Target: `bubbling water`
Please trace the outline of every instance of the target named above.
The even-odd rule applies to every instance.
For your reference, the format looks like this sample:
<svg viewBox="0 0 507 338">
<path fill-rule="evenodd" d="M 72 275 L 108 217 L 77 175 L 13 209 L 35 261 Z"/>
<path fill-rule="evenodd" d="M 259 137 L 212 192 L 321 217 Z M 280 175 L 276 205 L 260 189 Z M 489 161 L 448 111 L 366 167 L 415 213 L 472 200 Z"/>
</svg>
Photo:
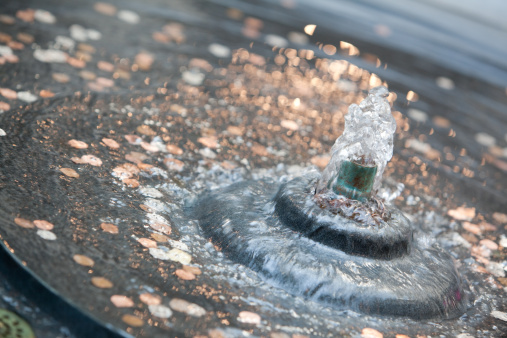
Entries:
<svg viewBox="0 0 507 338">
<path fill-rule="evenodd" d="M 332 156 L 330 161 L 323 173 L 318 185 L 318 190 L 322 191 L 338 174 L 343 161 L 352 161 L 366 166 L 377 167 L 377 171 L 375 177 L 373 185 L 373 191 L 379 190 L 383 172 L 388 161 L 392 158 L 393 152 L 393 135 L 396 129 L 396 123 L 394 118 L 391 113 L 390 105 L 387 99 L 389 93 L 386 87 L 382 86 L 378 86 L 370 90 L 368 95 L 359 105 L 355 104 L 350 105 L 348 113 L 345 117 L 345 128 L 343 133 L 335 142 L 331 150 Z"/>
</svg>

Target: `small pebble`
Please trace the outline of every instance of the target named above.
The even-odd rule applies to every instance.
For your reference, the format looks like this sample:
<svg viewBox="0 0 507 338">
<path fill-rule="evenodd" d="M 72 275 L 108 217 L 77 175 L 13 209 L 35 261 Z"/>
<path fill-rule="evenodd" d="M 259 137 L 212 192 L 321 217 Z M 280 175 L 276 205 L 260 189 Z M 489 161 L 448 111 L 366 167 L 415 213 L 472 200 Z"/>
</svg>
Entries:
<svg viewBox="0 0 507 338">
<path fill-rule="evenodd" d="M 52 49 L 42 50 L 44 49 L 38 49 L 34 51 L 33 55 L 36 60 L 47 63 L 62 63 L 66 62 L 68 58 L 68 54 L 60 50 Z"/>
<path fill-rule="evenodd" d="M 56 23 L 56 17 L 51 13 L 45 10 L 38 9 L 34 11 L 34 19 L 37 21 L 42 22 L 40 23 L 52 24 Z"/>
<path fill-rule="evenodd" d="M 472 233 L 476 235 L 480 235 L 482 233 L 480 227 L 477 225 L 473 224 L 469 222 L 463 222 L 463 229 L 467 230 L 467 231 Z"/>
<path fill-rule="evenodd" d="M 79 149 L 86 149 L 88 148 L 88 144 L 82 141 L 77 140 L 73 139 L 72 139 L 68 141 L 68 144 L 72 147 Z"/>
<path fill-rule="evenodd" d="M 490 147 L 495 145 L 496 143 L 496 139 L 492 136 L 486 133 L 483 132 L 475 134 L 475 138 L 476 142 L 486 147 Z"/>
<path fill-rule="evenodd" d="M 164 163 L 170 171 L 171 170 L 178 171 L 178 172 L 182 171 L 184 167 L 184 163 L 181 161 L 177 159 L 171 158 L 165 158 L 163 161 Z"/>
<path fill-rule="evenodd" d="M 2 23 L 7 25 L 11 25 L 15 23 L 15 18 L 11 16 L 3 14 L 0 14 L 0 23 Z"/>
<path fill-rule="evenodd" d="M 168 318 L 172 316 L 172 310 L 166 306 L 157 304 L 151 304 L 153 305 L 148 305 L 148 308 L 151 314 L 156 317 L 161 318 Z"/>
<path fill-rule="evenodd" d="M 42 238 L 48 240 L 56 240 L 57 236 L 52 232 L 47 230 L 43 230 L 39 229 L 38 231 L 37 229 L 37 235 L 38 235 Z"/>
<path fill-rule="evenodd" d="M 205 146 L 209 148 L 213 148 L 214 149 L 218 147 L 218 139 L 215 137 L 199 137 L 197 141 Z"/>
<path fill-rule="evenodd" d="M 104 61 L 99 61 L 97 64 L 97 66 L 100 70 L 108 72 L 113 72 L 115 68 L 115 67 L 112 63 Z"/>
<path fill-rule="evenodd" d="M 69 37 L 60 35 L 56 37 L 55 40 L 54 48 L 58 49 L 62 48 L 68 50 L 73 50 L 75 47 L 75 41 Z"/>
<path fill-rule="evenodd" d="M 231 53 L 231 49 L 228 47 L 217 43 L 213 43 L 208 46 L 208 51 L 216 57 L 221 58 L 226 58 L 230 57 Z"/>
<path fill-rule="evenodd" d="M 3 112 L 10 110 L 11 107 L 10 106 L 8 103 L 0 101 L 0 113 Z"/>
<path fill-rule="evenodd" d="M 94 266 L 94 261 L 90 258 L 84 255 L 81 255 L 77 254 L 73 256 L 74 261 L 79 264 L 83 266 L 92 267 Z"/>
<path fill-rule="evenodd" d="M 364 328 L 361 333 L 361 337 L 364 338 L 382 338 L 383 336 L 383 334 L 377 330 L 370 328 Z"/>
<path fill-rule="evenodd" d="M 202 272 L 201 272 L 200 268 L 192 266 L 184 265 L 182 266 L 183 270 L 190 272 L 195 275 L 201 275 Z"/>
<path fill-rule="evenodd" d="M 182 79 L 188 84 L 194 86 L 198 86 L 202 84 L 204 80 L 205 76 L 205 74 L 195 71 L 184 71 L 182 75 Z"/>
<path fill-rule="evenodd" d="M 47 221 L 43 220 L 34 220 L 33 223 L 36 227 L 42 230 L 52 230 L 54 227 L 55 226 L 51 223 Z"/>
<path fill-rule="evenodd" d="M 475 216 L 476 215 L 475 208 L 458 207 L 458 208 L 452 210 L 448 210 L 447 214 L 457 220 L 463 220 L 468 221 L 472 220 Z"/>
<path fill-rule="evenodd" d="M 136 128 L 137 132 L 143 135 L 150 136 L 155 136 L 156 134 L 156 132 L 150 127 L 146 125 L 141 125 Z"/>
<path fill-rule="evenodd" d="M 83 68 L 86 66 L 86 62 L 83 60 L 78 59 L 73 57 L 68 57 L 67 59 L 67 63 L 73 67 L 78 68 Z"/>
<path fill-rule="evenodd" d="M 330 160 L 330 156 L 315 156 L 311 158 L 311 163 L 316 166 L 322 169 L 323 169 L 326 167 Z"/>
<path fill-rule="evenodd" d="M 169 260 L 169 252 L 160 248 L 149 248 L 149 252 L 154 258 L 162 260 Z"/>
<path fill-rule="evenodd" d="M 494 220 L 502 224 L 503 224 L 507 223 L 507 214 L 498 212 L 494 212 L 493 215 L 492 214 Z"/>
<path fill-rule="evenodd" d="M 143 246 L 149 248 L 155 248 L 157 247 L 157 243 L 154 241 L 147 238 L 139 238 L 137 241 Z"/>
<path fill-rule="evenodd" d="M 186 271 L 182 269 L 178 269 L 175 271 L 175 275 L 179 278 L 183 280 L 195 280 L 196 276 L 192 273 L 188 271 Z"/>
<path fill-rule="evenodd" d="M 207 148 L 200 149 L 199 152 L 202 156 L 208 158 L 213 159 L 217 157 L 216 153 L 212 151 L 212 150 L 206 147 Z"/>
<path fill-rule="evenodd" d="M 14 221 L 18 226 L 25 228 L 33 228 L 35 227 L 33 223 L 33 222 L 23 218 L 15 218 Z"/>
<path fill-rule="evenodd" d="M 289 44 L 288 40 L 281 36 L 272 34 L 268 34 L 265 36 L 265 40 L 266 44 L 267 44 L 274 47 L 283 48 L 287 47 Z"/>
<path fill-rule="evenodd" d="M 507 313 L 505 312 L 497 311 L 495 310 L 493 311 L 489 314 L 493 317 L 507 322 Z"/>
<path fill-rule="evenodd" d="M 74 24 L 69 27 L 69 31 L 70 35 L 74 40 L 83 42 L 87 40 L 88 36 L 86 28 L 83 27 L 83 26 L 76 24 Z"/>
<path fill-rule="evenodd" d="M 122 295 L 114 295 L 110 297 L 110 301 L 117 307 L 120 308 L 124 308 L 133 307 L 134 305 L 134 303 L 132 299 L 126 296 Z"/>
<path fill-rule="evenodd" d="M 95 287 L 102 288 L 111 288 L 113 287 L 113 283 L 109 280 L 103 277 L 93 277 L 91 278 L 91 282 Z"/>
<path fill-rule="evenodd" d="M 60 168 L 59 170 L 65 175 L 69 177 L 75 178 L 79 178 L 80 176 L 74 169 L 68 168 Z"/>
<path fill-rule="evenodd" d="M 289 120 L 282 120 L 280 124 L 283 128 L 286 128 L 290 130 L 297 131 L 299 128 L 299 124 L 298 126 L 297 122 Z"/>
<path fill-rule="evenodd" d="M 100 226 L 103 231 L 106 232 L 113 234 L 118 234 L 119 232 L 119 230 L 117 226 L 113 224 L 109 223 L 101 223 Z"/>
<path fill-rule="evenodd" d="M 39 96 L 43 98 L 50 98 L 55 96 L 55 94 L 49 90 L 46 90 L 44 89 L 39 92 Z"/>
<path fill-rule="evenodd" d="M 427 113 L 417 109 L 412 108 L 407 111 L 407 115 L 412 119 L 417 122 L 419 122 L 423 123 L 427 121 L 428 117 Z"/>
<path fill-rule="evenodd" d="M 94 29 L 87 29 L 87 36 L 89 40 L 93 40 L 96 41 L 101 39 L 102 37 L 102 33 Z"/>
<path fill-rule="evenodd" d="M 160 243 L 164 243 L 168 241 L 169 238 L 167 236 L 160 234 L 156 233 L 152 233 L 150 236 L 156 241 Z"/>
<path fill-rule="evenodd" d="M 175 145 L 167 144 L 166 147 L 167 151 L 172 154 L 175 155 L 181 155 L 183 154 L 183 150 L 182 149 Z"/>
<path fill-rule="evenodd" d="M 17 93 L 17 96 L 19 100 L 29 103 L 35 102 L 38 98 L 37 96 L 33 94 L 28 91 L 21 91 Z"/>
<path fill-rule="evenodd" d="M 247 324 L 260 325 L 261 321 L 261 316 L 256 313 L 248 311 L 241 311 L 238 316 L 237 320 L 240 322 Z"/>
<path fill-rule="evenodd" d="M 112 139 L 108 138 L 103 138 L 102 141 L 105 145 L 112 149 L 118 149 L 120 147 L 119 143 Z"/>
<path fill-rule="evenodd" d="M 32 9 L 28 9 L 24 10 L 18 10 L 16 13 L 16 17 L 23 21 L 28 22 L 33 22 L 34 20 L 35 11 Z"/>
<path fill-rule="evenodd" d="M 6 136 L 6 132 L 2 129 L 0 127 L 0 137 Z"/>
<path fill-rule="evenodd" d="M 293 31 L 288 33 L 287 37 L 289 41 L 295 44 L 303 45 L 307 44 L 309 40 L 308 36 L 302 33 Z"/>
<path fill-rule="evenodd" d="M 445 77 L 437 77 L 435 81 L 438 87 L 448 90 L 451 90 L 455 88 L 455 85 L 453 80 L 449 78 Z"/>
<path fill-rule="evenodd" d="M 53 73 L 52 76 L 53 80 L 54 80 L 60 83 L 66 83 L 70 81 L 70 77 L 66 74 L 62 73 Z"/>
<path fill-rule="evenodd" d="M 87 70 L 83 70 L 79 72 L 79 76 L 85 80 L 90 81 L 92 81 L 96 79 L 96 74 L 90 71 Z"/>
<path fill-rule="evenodd" d="M 18 94 L 15 91 L 8 88 L 0 88 L 0 95 L 4 96 L 5 98 L 13 100 L 17 99 Z"/>
<path fill-rule="evenodd" d="M 128 325 L 134 327 L 140 327 L 144 325 L 144 321 L 140 318 L 136 316 L 128 314 L 126 314 L 122 316 L 122 321 Z"/>
<path fill-rule="evenodd" d="M 108 3 L 100 2 L 96 2 L 93 7 L 95 11 L 96 11 L 99 13 L 110 16 L 114 16 L 116 14 L 117 10 L 117 9 L 115 6 Z"/>
<path fill-rule="evenodd" d="M 206 310 L 200 306 L 182 299 L 175 298 L 170 301 L 169 305 L 172 309 L 176 311 L 185 313 L 188 315 L 195 317 L 201 317 L 205 315 L 206 314 Z"/>
<path fill-rule="evenodd" d="M 140 16 L 136 13 L 132 11 L 128 10 L 121 10 L 117 13 L 117 17 L 121 20 L 128 23 L 132 24 L 136 24 L 139 23 L 140 19 Z"/>
<path fill-rule="evenodd" d="M 8 44 L 9 47 L 14 50 L 20 50 L 24 49 L 24 45 L 20 42 L 14 41 L 10 41 Z"/>
<path fill-rule="evenodd" d="M 26 44 L 30 44 L 34 42 L 34 36 L 26 33 L 20 32 L 19 34 L 18 32 L 17 36 L 16 36 L 18 40 Z"/>
<path fill-rule="evenodd" d="M 93 166 L 100 166 L 102 165 L 102 161 L 97 157 L 92 155 L 83 155 L 81 158 L 73 157 L 71 159 L 74 163 L 81 164 L 89 164 Z"/>
<path fill-rule="evenodd" d="M 148 305 L 157 305 L 161 304 L 161 298 L 157 295 L 156 295 L 149 293 L 144 293 L 139 296 L 139 297 L 141 301 L 142 302 Z"/>
<path fill-rule="evenodd" d="M 122 182 L 126 185 L 131 188 L 135 188 L 139 187 L 140 184 L 138 180 L 136 179 L 131 178 L 127 179 L 123 179 Z"/>
<path fill-rule="evenodd" d="M 488 239 L 484 239 L 479 242 L 480 244 L 486 246 L 488 249 L 493 250 L 498 250 L 498 244 L 497 244 L 493 241 Z"/>
<path fill-rule="evenodd" d="M 137 64 L 140 70 L 145 71 L 151 70 L 150 69 L 154 61 L 154 58 L 152 54 L 145 52 L 141 52 L 136 55 L 134 60 L 135 64 Z"/>
<path fill-rule="evenodd" d="M 99 77 L 96 79 L 96 83 L 101 86 L 104 87 L 108 88 L 113 87 L 115 83 L 114 80 L 107 78 L 103 77 Z"/>
</svg>

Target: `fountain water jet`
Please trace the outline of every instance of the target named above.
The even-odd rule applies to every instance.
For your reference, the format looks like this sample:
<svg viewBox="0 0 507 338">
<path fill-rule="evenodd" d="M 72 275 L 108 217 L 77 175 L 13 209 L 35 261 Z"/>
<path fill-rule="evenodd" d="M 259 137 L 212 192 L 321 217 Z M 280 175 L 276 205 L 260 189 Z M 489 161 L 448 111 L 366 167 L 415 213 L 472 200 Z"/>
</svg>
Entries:
<svg viewBox="0 0 507 338">
<path fill-rule="evenodd" d="M 192 209 L 203 231 L 229 258 L 254 270 L 266 281 L 293 294 L 341 309 L 350 309 L 369 314 L 418 318 L 448 318 L 463 315 L 471 298 L 468 288 L 457 273 L 451 256 L 434 244 L 414 240 L 414 228 L 407 218 L 396 208 L 383 202 L 374 192 L 380 187 L 382 174 L 388 160 L 392 157 L 393 135 L 396 127 L 387 99 L 388 91 L 384 86 L 371 89 L 368 97 L 358 105 L 351 105 L 343 134 L 334 144 L 332 160 L 322 175 L 314 170 L 288 181 L 269 179 L 239 182 L 223 189 L 204 194 Z"/>
</svg>

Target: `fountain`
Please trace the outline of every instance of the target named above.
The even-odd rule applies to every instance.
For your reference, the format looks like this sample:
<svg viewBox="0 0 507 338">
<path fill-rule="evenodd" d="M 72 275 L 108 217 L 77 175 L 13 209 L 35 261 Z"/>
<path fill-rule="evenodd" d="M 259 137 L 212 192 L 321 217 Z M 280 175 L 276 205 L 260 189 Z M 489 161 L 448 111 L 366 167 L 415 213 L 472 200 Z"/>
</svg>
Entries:
<svg viewBox="0 0 507 338">
<path fill-rule="evenodd" d="M 384 87 L 375 87 L 360 104 L 350 106 L 343 135 L 338 138 L 332 150 L 332 158 L 322 175 L 314 170 L 288 181 L 269 179 L 239 182 L 223 189 L 203 195 L 193 209 L 205 234 L 231 259 L 247 266 L 258 273 L 264 280 L 291 293 L 340 309 L 347 308 L 364 313 L 388 316 L 405 316 L 418 319 L 427 318 L 450 318 L 462 315 L 469 304 L 469 289 L 457 273 L 451 256 L 435 245 L 414 238 L 414 227 L 400 211 L 376 195 L 387 161 L 392 157 L 393 137 L 396 125 L 387 100 L 388 90 Z"/>
</svg>

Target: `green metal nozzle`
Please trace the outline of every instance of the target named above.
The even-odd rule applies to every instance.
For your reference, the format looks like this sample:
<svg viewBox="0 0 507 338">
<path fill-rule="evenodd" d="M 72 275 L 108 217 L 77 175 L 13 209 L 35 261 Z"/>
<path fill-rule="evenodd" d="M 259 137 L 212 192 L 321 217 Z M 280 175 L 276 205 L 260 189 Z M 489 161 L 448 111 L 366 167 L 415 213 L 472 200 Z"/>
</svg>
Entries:
<svg viewBox="0 0 507 338">
<path fill-rule="evenodd" d="M 351 199 L 362 201 L 366 200 L 371 194 L 374 181 L 377 170 L 377 166 L 366 166 L 350 161 L 342 161 L 339 172 L 330 182 L 332 189 L 336 194 L 343 195 Z"/>
</svg>

